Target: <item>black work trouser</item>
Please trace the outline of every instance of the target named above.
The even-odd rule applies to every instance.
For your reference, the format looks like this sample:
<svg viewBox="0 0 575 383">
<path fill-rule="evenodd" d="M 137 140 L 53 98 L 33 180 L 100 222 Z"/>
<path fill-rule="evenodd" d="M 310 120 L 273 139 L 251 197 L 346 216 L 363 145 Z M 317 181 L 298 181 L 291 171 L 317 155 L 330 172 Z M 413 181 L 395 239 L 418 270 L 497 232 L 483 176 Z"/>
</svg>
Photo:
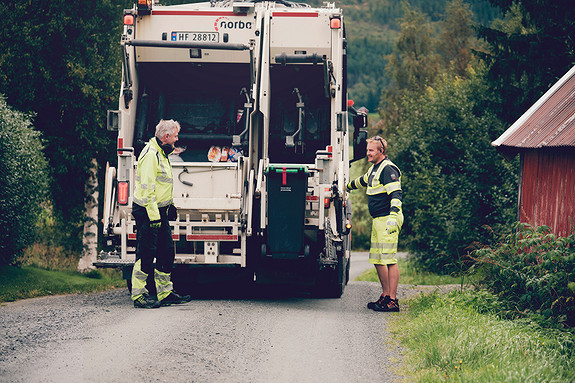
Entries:
<svg viewBox="0 0 575 383">
<path fill-rule="evenodd" d="M 175 256 L 175 249 L 168 217 L 168 207 L 159 208 L 161 224 L 161 228 L 151 228 L 149 218 L 146 209 L 140 205 L 133 203 L 132 214 L 136 221 L 137 238 L 136 257 L 136 261 L 141 260 L 141 270 L 148 275 L 147 285 L 146 287 L 150 293 L 155 292 L 154 273 L 154 259 L 156 263 L 156 269 L 164 273 L 171 273 L 173 267 Z"/>
</svg>

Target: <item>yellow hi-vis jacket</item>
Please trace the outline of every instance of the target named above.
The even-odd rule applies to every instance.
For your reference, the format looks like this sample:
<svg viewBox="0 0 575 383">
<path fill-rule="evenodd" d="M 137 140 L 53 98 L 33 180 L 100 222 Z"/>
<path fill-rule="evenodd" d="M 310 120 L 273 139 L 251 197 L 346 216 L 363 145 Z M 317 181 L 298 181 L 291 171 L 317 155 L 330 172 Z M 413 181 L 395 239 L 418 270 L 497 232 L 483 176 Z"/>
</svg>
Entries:
<svg viewBox="0 0 575 383">
<path fill-rule="evenodd" d="M 153 137 L 146 145 L 143 149 L 138 159 L 137 172 L 135 179 L 135 189 L 133 202 L 143 207 L 145 207 L 150 221 L 159 221 L 160 217 L 159 208 L 168 206 L 173 203 L 173 176 L 171 164 L 168 158 L 158 143 L 157 138 Z"/>
</svg>

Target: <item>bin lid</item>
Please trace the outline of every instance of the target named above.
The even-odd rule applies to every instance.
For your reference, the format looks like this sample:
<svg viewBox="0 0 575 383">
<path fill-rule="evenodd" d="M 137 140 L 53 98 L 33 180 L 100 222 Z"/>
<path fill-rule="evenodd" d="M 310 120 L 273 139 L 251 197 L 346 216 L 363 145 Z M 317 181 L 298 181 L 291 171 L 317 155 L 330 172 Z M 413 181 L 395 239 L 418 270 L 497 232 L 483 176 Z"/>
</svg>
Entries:
<svg viewBox="0 0 575 383">
<path fill-rule="evenodd" d="M 303 173 L 308 174 L 308 168 L 307 166 L 292 164 L 287 164 L 283 165 L 269 165 L 265 172 L 266 174 L 275 172 L 277 173 L 281 173 L 285 172 L 288 173 L 299 173 L 299 172 Z"/>
</svg>

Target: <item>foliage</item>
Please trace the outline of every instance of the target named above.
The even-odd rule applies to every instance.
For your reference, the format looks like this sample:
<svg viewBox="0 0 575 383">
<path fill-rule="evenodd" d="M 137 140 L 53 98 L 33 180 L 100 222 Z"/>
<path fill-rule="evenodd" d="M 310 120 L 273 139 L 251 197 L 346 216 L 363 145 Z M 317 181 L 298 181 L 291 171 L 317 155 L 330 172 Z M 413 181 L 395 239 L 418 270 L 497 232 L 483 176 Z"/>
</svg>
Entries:
<svg viewBox="0 0 575 383">
<path fill-rule="evenodd" d="M 439 40 L 439 45 L 438 50 L 443 61 L 443 67 L 448 69 L 448 72 L 453 73 L 457 76 L 464 78 L 468 75 L 468 68 L 473 58 L 472 53 L 473 45 L 471 41 L 474 35 L 471 22 L 472 14 L 470 8 L 463 5 L 462 0 L 455 0 L 447 4 L 445 19 L 442 22 L 441 38 Z"/>
<path fill-rule="evenodd" d="M 9 302 L 17 300 L 49 295 L 80 293 L 86 293 L 107 290 L 111 288 L 120 287 L 125 285 L 120 272 L 116 270 L 108 270 L 94 271 L 87 275 L 76 272 L 68 271 L 50 271 L 30 266 L 22 267 L 0 266 L 0 285 L 2 288 L 0 291 L 0 302 Z"/>
<path fill-rule="evenodd" d="M 575 327 L 575 231 L 566 238 L 556 237 L 547 226 L 533 227 L 527 224 L 516 224 L 513 231 L 504 237 L 498 245 L 475 250 L 470 257 L 476 262 L 475 268 L 481 277 L 481 285 L 498 296 L 507 309 L 520 315 L 528 315 L 535 314 L 543 319 Z"/>
<path fill-rule="evenodd" d="M 442 382 L 446 380 L 461 382 L 570 382 L 575 380 L 575 337 L 573 333 L 543 328 L 530 321 L 520 321 L 502 320 L 497 314 L 498 298 L 484 291 L 476 291 L 454 292 L 448 295 L 436 294 L 421 297 L 409 302 L 409 313 L 400 315 L 391 325 L 393 332 L 398 333 L 406 350 L 406 362 L 409 366 L 403 371 L 411 376 L 412 380 L 423 382 Z"/>
<path fill-rule="evenodd" d="M 348 194 L 352 208 L 352 248 L 355 250 L 369 250 L 371 242 L 372 218 L 369 213 L 365 190 L 359 190 Z M 365 174 L 371 164 L 367 160 L 363 159 L 362 160 L 355 162 L 350 169 L 350 179 L 353 180 Z"/>
<path fill-rule="evenodd" d="M 43 152 L 43 145 L 40 133 L 34 130 L 31 120 L 32 116 L 17 111 L 7 105 L 4 97 L 0 95 L 0 232 L 0 264 L 11 263 L 34 238 L 37 216 L 41 210 L 41 202 L 46 198 L 49 184 L 49 174 L 47 161 Z"/>
<path fill-rule="evenodd" d="M 89 175 L 90 160 L 97 158 L 101 164 L 114 156 L 114 142 L 105 130 L 105 110 L 115 106 L 120 66 L 118 38 L 120 34 L 122 8 L 133 3 L 128 0 L 117 2 L 110 0 L 90 0 L 79 2 L 60 0 L 49 1 L 31 0 L 31 1 L 0 2 L 0 91 L 5 93 L 9 104 L 25 112 L 35 112 L 35 127 L 41 131 L 46 142 L 45 152 L 48 159 L 54 180 L 51 186 L 55 206 L 65 223 L 72 223 L 68 230 L 79 229 L 75 234 L 74 241 L 79 248 L 81 226 L 73 223 L 82 222 L 84 205 L 84 184 Z"/>
<path fill-rule="evenodd" d="M 480 28 L 480 36 L 490 44 L 490 53 L 483 56 L 491 62 L 489 75 L 494 91 L 502 95 L 500 106 L 496 109 L 507 123 L 512 123 L 521 115 L 546 91 L 563 75 L 571 68 L 575 61 L 575 41 L 572 36 L 575 25 L 575 9 L 569 0 L 548 1 L 530 0 L 489 0 L 493 5 L 501 8 L 506 14 L 506 22 Z"/>
<path fill-rule="evenodd" d="M 428 86 L 434 82 L 439 72 L 439 57 L 436 53 L 436 40 L 433 36 L 431 26 L 426 16 L 422 13 L 404 3 L 405 16 L 401 20 L 401 31 L 392 55 L 385 57 L 388 61 L 387 69 L 392 79 L 391 86 L 384 91 L 382 95 L 380 113 L 382 121 L 378 128 L 383 136 L 391 141 L 401 123 L 402 115 L 404 108 L 402 100 L 410 98 L 419 94 Z"/>
<path fill-rule="evenodd" d="M 478 240 L 487 243 L 492 239 L 491 232 L 484 227 L 498 228 L 515 220 L 517 177 L 517 162 L 506 162 L 489 143 L 504 130 L 503 125 L 486 106 L 492 102 L 491 94 L 482 79 L 481 72 L 472 73 L 467 80 L 445 74 L 434 88 L 428 88 L 422 97 L 405 101 L 405 116 L 400 128 L 401 134 L 392 150 L 391 156 L 403 171 L 404 213 L 406 219 L 402 232 L 408 248 L 419 265 L 425 270 L 441 273 L 457 271 L 461 267 L 460 260 L 469 245 Z"/>
<path fill-rule="evenodd" d="M 34 243 L 25 248 L 21 256 L 16 258 L 16 263 L 20 265 L 30 266 L 30 265 L 49 270 L 68 270 L 75 271 L 78 265 L 79 253 L 70 249 L 63 244 L 72 243 L 72 236 L 75 230 L 69 230 L 72 223 L 64 224 L 62 219 L 57 217 L 57 213 L 49 201 L 43 201 L 41 205 L 41 211 L 37 219 L 35 229 L 37 234 Z"/>
</svg>

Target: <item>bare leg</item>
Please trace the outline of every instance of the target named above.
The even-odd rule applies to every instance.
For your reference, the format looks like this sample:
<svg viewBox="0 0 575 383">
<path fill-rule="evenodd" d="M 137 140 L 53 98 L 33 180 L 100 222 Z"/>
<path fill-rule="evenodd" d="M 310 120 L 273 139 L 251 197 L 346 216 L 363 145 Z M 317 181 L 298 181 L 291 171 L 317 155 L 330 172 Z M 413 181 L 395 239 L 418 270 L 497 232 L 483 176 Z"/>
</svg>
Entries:
<svg viewBox="0 0 575 383">
<path fill-rule="evenodd" d="M 390 288 L 389 279 L 388 266 L 386 265 L 382 265 L 376 264 L 375 267 L 382 287 L 383 295 L 384 296 L 390 295 Z"/>
<path fill-rule="evenodd" d="M 375 265 L 382 288 L 383 294 L 384 296 L 389 295 L 391 299 L 396 299 L 397 295 L 397 291 L 399 279 L 399 269 L 397 264 L 392 264 L 390 265 Z"/>
<path fill-rule="evenodd" d="M 388 268 L 389 293 L 391 299 L 396 299 L 397 297 L 397 293 L 399 278 L 400 274 L 398 264 L 392 264 L 387 266 Z"/>
</svg>

